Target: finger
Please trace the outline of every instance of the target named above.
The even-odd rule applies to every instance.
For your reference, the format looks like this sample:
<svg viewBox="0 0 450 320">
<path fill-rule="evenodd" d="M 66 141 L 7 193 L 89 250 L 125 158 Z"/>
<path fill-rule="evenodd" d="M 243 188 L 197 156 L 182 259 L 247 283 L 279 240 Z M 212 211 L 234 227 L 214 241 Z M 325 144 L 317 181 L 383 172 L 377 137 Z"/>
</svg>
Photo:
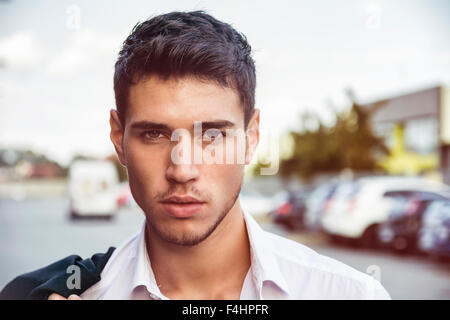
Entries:
<svg viewBox="0 0 450 320">
<path fill-rule="evenodd" d="M 66 298 L 56 293 L 52 293 L 48 298 L 48 300 L 67 300 Z"/>
<path fill-rule="evenodd" d="M 73 294 L 69 296 L 68 299 L 69 300 L 83 300 L 77 295 Z"/>
</svg>

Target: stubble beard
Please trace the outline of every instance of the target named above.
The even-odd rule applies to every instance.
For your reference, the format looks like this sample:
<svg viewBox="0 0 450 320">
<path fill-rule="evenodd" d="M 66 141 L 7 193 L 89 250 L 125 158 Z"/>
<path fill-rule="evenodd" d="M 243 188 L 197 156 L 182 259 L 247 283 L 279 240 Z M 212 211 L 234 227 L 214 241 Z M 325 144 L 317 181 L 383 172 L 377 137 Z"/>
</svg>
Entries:
<svg viewBox="0 0 450 320">
<path fill-rule="evenodd" d="M 234 205 L 239 195 L 242 184 L 242 182 L 234 192 L 234 196 L 226 203 L 221 213 L 216 220 L 205 232 L 201 234 L 179 235 L 175 234 L 169 230 L 164 230 L 157 224 L 152 221 L 151 217 L 146 218 L 147 225 L 149 232 L 154 232 L 158 237 L 167 242 L 171 244 L 182 246 L 194 246 L 200 243 L 208 238 L 216 229 L 224 219 Z"/>
</svg>

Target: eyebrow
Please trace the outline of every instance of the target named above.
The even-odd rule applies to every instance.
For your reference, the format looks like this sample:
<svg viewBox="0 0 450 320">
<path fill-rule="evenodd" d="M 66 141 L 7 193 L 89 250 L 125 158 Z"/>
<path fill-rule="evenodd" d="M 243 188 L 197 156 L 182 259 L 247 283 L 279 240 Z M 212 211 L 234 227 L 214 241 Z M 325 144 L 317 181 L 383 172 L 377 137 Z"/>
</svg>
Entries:
<svg viewBox="0 0 450 320">
<path fill-rule="evenodd" d="M 141 121 L 138 121 L 131 124 L 131 129 L 150 130 L 156 130 L 173 131 L 173 128 L 163 123 L 159 123 L 145 120 Z M 234 127 L 234 123 L 228 120 L 215 120 L 213 121 L 208 121 L 202 122 L 202 129 L 218 128 L 216 129 Z"/>
<path fill-rule="evenodd" d="M 158 123 L 150 121 L 145 120 L 141 121 L 133 122 L 131 125 L 131 129 L 150 130 L 158 129 L 161 130 L 172 131 L 172 128 L 162 123 Z"/>
<path fill-rule="evenodd" d="M 234 127 L 235 124 L 233 122 L 226 120 L 216 120 L 214 121 L 210 121 L 202 122 L 202 129 L 206 129 L 215 128 L 219 129 L 222 128 L 227 128 Z"/>
</svg>

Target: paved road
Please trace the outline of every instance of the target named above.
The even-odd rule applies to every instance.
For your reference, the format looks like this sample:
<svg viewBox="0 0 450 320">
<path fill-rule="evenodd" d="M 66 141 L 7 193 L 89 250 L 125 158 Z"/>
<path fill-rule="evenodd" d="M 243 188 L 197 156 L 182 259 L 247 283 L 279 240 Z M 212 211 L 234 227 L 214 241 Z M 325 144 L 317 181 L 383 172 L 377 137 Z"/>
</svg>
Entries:
<svg viewBox="0 0 450 320">
<path fill-rule="evenodd" d="M 97 252 L 105 252 L 109 245 L 116 246 L 138 231 L 143 221 L 143 214 L 136 210 L 121 210 L 115 219 L 108 221 L 72 221 L 68 219 L 68 200 L 64 197 L 18 201 L 7 199 L 0 199 L 0 288 L 17 275 L 43 266 L 62 257 L 76 253 L 84 257 L 89 256 Z M 375 273 L 394 299 L 450 299 L 450 266 L 419 257 L 400 256 L 390 253 L 331 246 L 321 236 L 309 233 L 291 233 L 266 221 L 262 221 L 262 226 L 271 231 L 293 239 L 311 247 L 320 253 L 342 261 L 363 272 Z"/>
<path fill-rule="evenodd" d="M 422 256 L 413 256 L 401 255 L 385 251 L 351 248 L 343 246 L 338 246 L 331 244 L 322 236 L 310 233 L 296 233 L 288 232 L 282 228 L 277 226 L 267 224 L 262 226 L 268 230 L 304 244 L 312 248 L 321 254 L 328 256 L 343 262 L 358 270 L 369 274 L 379 279 L 390 294 L 393 299 L 450 299 L 450 266 L 430 259 Z"/>
</svg>

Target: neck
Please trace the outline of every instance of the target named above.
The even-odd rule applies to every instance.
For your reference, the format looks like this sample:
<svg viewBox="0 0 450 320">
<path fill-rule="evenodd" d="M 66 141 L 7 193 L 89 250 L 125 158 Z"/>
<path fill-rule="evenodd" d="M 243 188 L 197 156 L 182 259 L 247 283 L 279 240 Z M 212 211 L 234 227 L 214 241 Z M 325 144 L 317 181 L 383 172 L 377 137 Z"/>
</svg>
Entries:
<svg viewBox="0 0 450 320">
<path fill-rule="evenodd" d="M 155 235 L 147 227 L 146 234 L 148 253 L 156 280 L 161 291 L 166 296 L 173 299 L 239 299 L 240 292 L 246 275 L 250 267 L 250 246 L 242 210 L 238 198 L 231 210 L 208 238 L 194 246 L 181 246 L 168 243 Z"/>
</svg>

